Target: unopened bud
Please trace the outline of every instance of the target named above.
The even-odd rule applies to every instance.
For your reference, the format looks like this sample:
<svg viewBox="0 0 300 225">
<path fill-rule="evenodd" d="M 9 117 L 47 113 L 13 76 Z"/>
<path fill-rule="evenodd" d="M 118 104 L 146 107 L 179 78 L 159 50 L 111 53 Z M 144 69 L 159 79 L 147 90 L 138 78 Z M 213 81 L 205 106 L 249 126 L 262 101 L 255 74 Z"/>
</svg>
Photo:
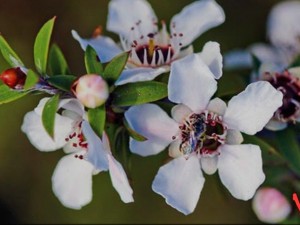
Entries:
<svg viewBox="0 0 300 225">
<path fill-rule="evenodd" d="M 274 188 L 265 187 L 258 190 L 255 195 L 253 199 L 252 204 L 253 209 L 257 216 L 262 222 L 271 223 L 278 223 L 282 221 L 287 218 L 291 211 L 291 206 L 283 194 L 276 189 Z"/>
<path fill-rule="evenodd" d="M 0 78 L 3 82 L 5 84 L 11 88 L 14 89 L 22 89 L 24 85 L 26 78 L 26 74 L 18 67 L 16 68 L 11 68 L 4 71 L 0 76 Z"/>
<path fill-rule="evenodd" d="M 95 108 L 104 104 L 107 99 L 109 95 L 109 93 L 108 86 L 106 82 L 101 76 L 93 74 L 88 74 L 81 77 L 77 80 L 76 80 L 72 86 L 72 90 L 74 94 L 81 103 L 85 106 L 89 108 Z"/>
</svg>

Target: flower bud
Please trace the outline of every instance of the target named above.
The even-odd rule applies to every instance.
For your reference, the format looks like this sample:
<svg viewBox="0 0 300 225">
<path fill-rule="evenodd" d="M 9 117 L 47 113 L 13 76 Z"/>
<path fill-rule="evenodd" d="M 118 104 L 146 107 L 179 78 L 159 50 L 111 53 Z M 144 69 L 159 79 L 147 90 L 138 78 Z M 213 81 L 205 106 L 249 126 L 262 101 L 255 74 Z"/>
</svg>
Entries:
<svg viewBox="0 0 300 225">
<path fill-rule="evenodd" d="M 93 74 L 88 74 L 81 77 L 77 80 L 76 80 L 72 86 L 72 91 L 79 101 L 85 106 L 89 108 L 95 108 L 104 104 L 107 99 L 109 95 L 109 93 L 108 86 L 106 82 L 101 76 Z"/>
<path fill-rule="evenodd" d="M 267 223 L 278 223 L 282 221 L 287 218 L 291 211 L 291 206 L 283 194 L 276 189 L 274 188 L 265 187 L 258 190 L 255 195 L 252 202 L 252 206 L 254 211 L 259 219 L 260 220 Z"/>
<path fill-rule="evenodd" d="M 26 74 L 18 67 L 16 68 L 11 68 L 4 71 L 0 76 L 0 78 L 3 82 L 5 84 L 11 88 L 14 89 L 22 89 L 24 85 L 26 78 Z"/>
</svg>

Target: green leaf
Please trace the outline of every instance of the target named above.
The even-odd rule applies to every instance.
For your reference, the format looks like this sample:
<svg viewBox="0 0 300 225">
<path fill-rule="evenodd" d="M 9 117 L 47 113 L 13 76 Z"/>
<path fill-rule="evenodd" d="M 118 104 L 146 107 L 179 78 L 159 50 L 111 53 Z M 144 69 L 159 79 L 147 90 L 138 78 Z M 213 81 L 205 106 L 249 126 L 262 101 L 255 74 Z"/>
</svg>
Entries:
<svg viewBox="0 0 300 225">
<path fill-rule="evenodd" d="M 129 55 L 129 53 L 128 52 L 124 52 L 113 58 L 106 66 L 104 70 L 103 75 L 104 79 L 113 84 L 119 77 L 125 66 L 127 62 Z"/>
<path fill-rule="evenodd" d="M 47 80 L 48 83 L 57 88 L 64 91 L 69 92 L 70 92 L 71 88 L 71 87 L 73 83 L 76 79 L 76 77 L 72 75 L 58 75 L 50 77 Z"/>
<path fill-rule="evenodd" d="M 260 68 L 262 63 L 260 59 L 256 56 L 254 54 L 250 55 L 252 56 L 253 65 L 253 69 L 257 72 L 258 72 Z"/>
<path fill-rule="evenodd" d="M 101 75 L 103 72 L 103 67 L 99 59 L 95 50 L 89 45 L 88 45 L 85 52 L 85 62 L 86 70 L 88 74 L 96 74 Z"/>
<path fill-rule="evenodd" d="M 16 100 L 26 95 L 28 93 L 26 92 L 21 92 L 14 90 L 10 89 L 9 87 L 4 84 L 0 85 L 0 105 L 3 104 L 11 102 Z"/>
<path fill-rule="evenodd" d="M 0 35 L 0 50 L 4 58 L 11 67 L 24 67 L 24 65 L 23 63 L 17 54 L 14 52 L 10 46 L 6 41 L 2 35 Z"/>
<path fill-rule="evenodd" d="M 229 73 L 222 76 L 218 83 L 218 89 L 216 95 L 217 97 L 221 97 L 230 96 L 234 95 L 240 92 L 245 89 L 246 85 L 246 83 L 242 77 L 243 76 Z"/>
<path fill-rule="evenodd" d="M 293 67 L 299 67 L 300 65 L 300 55 L 298 55 L 295 59 L 288 67 L 288 68 Z"/>
<path fill-rule="evenodd" d="M 44 25 L 40 30 L 35 40 L 34 47 L 34 59 L 35 65 L 39 73 L 44 74 L 46 74 L 47 63 L 48 55 L 50 40 L 54 24 L 56 17 L 54 17 L 44 24 Z"/>
<path fill-rule="evenodd" d="M 173 102 L 158 101 L 154 103 L 159 106 L 161 108 L 171 117 L 171 112 L 172 108 L 177 104 L 171 103 Z"/>
<path fill-rule="evenodd" d="M 95 132 L 99 137 L 102 137 L 102 133 L 103 133 L 105 127 L 106 115 L 106 110 L 104 105 L 103 105 L 99 107 L 94 109 L 89 109 L 88 112 L 88 119 L 91 126 Z"/>
<path fill-rule="evenodd" d="M 168 93 L 166 84 L 154 81 L 145 81 L 147 82 L 143 82 L 131 83 L 116 87 L 116 88 L 113 93 L 113 100 L 112 104 L 118 106 L 128 106 L 142 104 L 159 100 L 166 97 Z"/>
<path fill-rule="evenodd" d="M 269 160 L 276 161 L 276 163 L 281 163 L 283 162 L 283 158 L 281 154 L 270 144 L 264 140 L 258 137 L 253 135 L 249 135 L 243 134 L 244 140 L 243 144 L 254 144 L 260 146 L 264 160 L 264 162 L 267 162 Z"/>
<path fill-rule="evenodd" d="M 124 119 L 123 122 L 125 127 L 129 133 L 130 136 L 134 139 L 141 142 L 148 140 L 148 139 L 137 132 L 131 128 L 126 119 Z"/>
<path fill-rule="evenodd" d="M 63 75 L 70 74 L 70 70 L 69 70 L 67 62 L 60 48 L 55 44 L 53 44 L 50 49 L 49 56 L 49 67 L 51 74 L 56 75 L 61 74 L 59 75 Z"/>
<path fill-rule="evenodd" d="M 289 167 L 294 170 L 294 172 L 300 174 L 300 149 L 297 140 L 297 136 L 295 131 L 291 128 L 288 128 L 281 131 L 279 131 L 275 132 L 275 141 L 276 141 L 278 145 L 278 149 L 281 153 L 283 156 L 288 162 Z"/>
<path fill-rule="evenodd" d="M 52 139 L 54 138 L 54 129 L 56 114 L 58 108 L 59 100 L 59 95 L 55 95 L 47 101 L 42 112 L 42 122 L 45 129 Z"/>
<path fill-rule="evenodd" d="M 33 87 L 37 84 L 39 80 L 39 76 L 33 71 L 32 70 L 28 70 L 25 83 L 24 86 L 24 90 L 27 90 Z"/>
</svg>

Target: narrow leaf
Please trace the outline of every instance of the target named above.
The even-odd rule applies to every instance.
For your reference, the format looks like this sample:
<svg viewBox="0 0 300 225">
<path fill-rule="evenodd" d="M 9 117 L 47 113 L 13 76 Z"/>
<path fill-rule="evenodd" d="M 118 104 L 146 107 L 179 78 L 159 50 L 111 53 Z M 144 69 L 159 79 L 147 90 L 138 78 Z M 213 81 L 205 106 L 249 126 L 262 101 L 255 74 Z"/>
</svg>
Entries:
<svg viewBox="0 0 300 225">
<path fill-rule="evenodd" d="M 85 62 L 86 70 L 88 74 L 96 74 L 101 75 L 103 72 L 103 67 L 95 50 L 89 45 L 88 45 L 85 52 Z"/>
<path fill-rule="evenodd" d="M 216 95 L 217 97 L 221 97 L 230 96 L 234 95 L 242 91 L 246 87 L 246 83 L 240 75 L 232 74 L 228 73 L 228 74 L 223 75 L 219 82 L 218 83 L 218 89 Z"/>
<path fill-rule="evenodd" d="M 43 125 L 48 134 L 53 138 L 54 138 L 54 129 L 56 113 L 58 108 L 59 100 L 59 95 L 55 95 L 47 101 L 44 107 L 42 114 L 42 119 Z"/>
<path fill-rule="evenodd" d="M 260 68 L 262 63 L 260 59 L 256 56 L 253 54 L 252 55 L 253 67 L 254 71 L 258 72 Z"/>
<path fill-rule="evenodd" d="M 105 126 L 106 114 L 106 110 L 104 105 L 103 105 L 99 107 L 94 109 L 89 109 L 88 112 L 88 119 L 91 126 L 95 132 L 99 137 L 102 137 L 102 134 L 104 130 Z"/>
<path fill-rule="evenodd" d="M 24 90 L 27 90 L 33 87 L 37 84 L 39 80 L 39 76 L 33 71 L 32 70 L 28 70 L 27 73 L 26 80 L 24 86 Z"/>
<path fill-rule="evenodd" d="M 113 58 L 106 66 L 104 70 L 103 75 L 104 79 L 111 83 L 113 83 L 118 79 L 126 64 L 129 56 L 129 54 L 128 52 L 124 52 Z"/>
<path fill-rule="evenodd" d="M 129 133 L 130 136 L 134 139 L 141 142 L 148 140 L 148 139 L 137 132 L 131 128 L 127 121 L 126 120 L 125 118 L 123 121 L 125 127 Z"/>
<path fill-rule="evenodd" d="M 286 130 L 280 131 L 275 132 L 276 139 L 275 139 L 278 144 L 278 148 L 285 159 L 287 160 L 290 167 L 292 169 L 299 174 L 300 174 L 300 149 L 297 140 L 297 136 L 295 132 L 292 128 L 287 128 Z"/>
<path fill-rule="evenodd" d="M 10 89 L 9 87 L 4 84 L 0 85 L 0 105 L 3 104 L 11 102 L 16 100 L 26 95 L 28 93 L 26 92 L 21 92 L 14 90 Z"/>
<path fill-rule="evenodd" d="M 282 162 L 283 159 L 281 154 L 270 144 L 264 140 L 256 136 L 243 134 L 244 140 L 243 144 L 254 144 L 260 146 L 261 150 L 262 150 L 263 158 L 267 159 L 266 160 L 270 159 L 271 160 L 275 160 L 279 163 L 280 160 Z"/>
<path fill-rule="evenodd" d="M 57 75 L 55 76 L 49 77 L 47 80 L 48 83 L 57 88 L 64 91 L 69 92 L 73 83 L 76 79 L 76 77 L 72 75 Z"/>
<path fill-rule="evenodd" d="M 0 50 L 4 58 L 8 64 L 12 67 L 24 67 L 24 65 L 20 58 L 19 57 L 12 49 L 8 43 L 6 41 L 2 35 L 0 35 Z"/>
<path fill-rule="evenodd" d="M 46 74 L 47 63 L 49 47 L 50 40 L 55 20 L 56 17 L 54 17 L 44 24 L 44 25 L 40 30 L 35 40 L 34 47 L 34 59 L 35 65 L 39 73 L 44 74 Z"/>
<path fill-rule="evenodd" d="M 288 68 L 295 67 L 299 67 L 300 65 L 300 56 L 299 54 L 289 66 Z"/>
<path fill-rule="evenodd" d="M 119 86 L 114 90 L 113 95 L 113 105 L 120 106 L 128 106 L 142 104 L 159 100 L 166 97 L 168 93 L 166 84 L 154 81 L 147 81 L 145 82 L 141 82 L 125 84 L 126 85 Z"/>
<path fill-rule="evenodd" d="M 49 68 L 52 75 L 63 75 L 70 74 L 70 71 L 66 60 L 60 48 L 55 44 L 53 44 L 50 49 L 49 58 Z"/>
</svg>

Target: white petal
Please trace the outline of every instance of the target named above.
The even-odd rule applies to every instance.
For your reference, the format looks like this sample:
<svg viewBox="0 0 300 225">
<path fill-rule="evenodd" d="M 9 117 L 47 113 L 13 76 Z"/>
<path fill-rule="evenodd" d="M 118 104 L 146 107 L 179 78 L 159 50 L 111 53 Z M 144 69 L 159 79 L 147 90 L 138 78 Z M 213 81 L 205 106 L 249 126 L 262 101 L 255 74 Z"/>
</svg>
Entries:
<svg viewBox="0 0 300 225">
<path fill-rule="evenodd" d="M 258 58 L 261 62 L 266 63 L 278 64 L 282 66 L 283 65 L 287 64 L 288 62 L 287 58 L 282 51 L 277 48 L 275 48 L 272 46 L 266 44 L 260 43 L 256 44 L 255 44 L 249 47 L 249 51 Z"/>
<path fill-rule="evenodd" d="M 106 133 L 104 132 L 103 131 L 102 138 L 102 143 L 105 150 L 109 153 L 111 153 L 111 149 L 109 139 Z"/>
<path fill-rule="evenodd" d="M 115 85 L 122 85 L 128 83 L 133 83 L 143 81 L 147 81 L 152 80 L 161 74 L 162 74 L 169 71 L 169 67 L 167 66 L 163 66 L 165 67 L 153 68 L 144 67 L 136 68 L 124 69 L 119 78 L 116 82 Z"/>
<path fill-rule="evenodd" d="M 261 151 L 259 147 L 255 145 L 223 145 L 220 150 L 221 153 L 219 157 L 219 161 L 218 165 L 219 175 L 222 182 L 229 191 L 235 198 L 243 200 L 248 200 L 252 198 L 257 188 L 262 184 L 265 179 L 265 176 L 262 169 L 262 162 Z"/>
<path fill-rule="evenodd" d="M 168 86 L 169 98 L 172 102 L 185 104 L 195 112 L 198 112 L 206 108 L 209 101 L 212 96 L 215 92 L 217 88 L 217 83 L 215 80 L 213 75 L 210 70 L 207 66 L 201 59 L 199 55 L 193 54 L 172 63 L 171 67 L 171 71 Z"/>
<path fill-rule="evenodd" d="M 168 150 L 169 156 L 173 158 L 177 158 L 181 156 L 183 156 L 183 154 L 180 150 L 180 146 L 181 142 L 180 140 L 175 140 L 177 141 L 172 142 L 169 147 Z"/>
<path fill-rule="evenodd" d="M 58 163 L 53 174 L 52 179 L 52 187 L 53 191 L 56 196 L 64 206 L 69 208 L 76 209 L 80 209 L 84 206 L 88 204 L 92 199 L 92 174 L 94 167 L 88 162 L 74 157 L 74 153 L 73 155 L 64 156 Z"/>
<path fill-rule="evenodd" d="M 132 193 L 133 194 L 132 188 L 130 186 L 125 172 L 121 164 L 110 154 L 108 154 L 109 167 L 109 171 L 111 179 L 113 186 L 117 191 L 119 194 L 123 202 L 128 203 L 135 201 L 133 199 Z"/>
<path fill-rule="evenodd" d="M 300 20 L 300 1 L 285 1 L 276 5 L 272 10 L 269 16 L 267 26 L 267 33 L 269 38 L 274 45 L 278 47 L 284 47 L 288 48 L 290 47 L 295 48 L 296 52 L 300 50 L 299 40 L 300 32 L 299 22 Z"/>
<path fill-rule="evenodd" d="M 226 103 L 222 100 L 219 98 L 215 98 L 213 99 L 212 99 L 209 103 L 207 107 L 207 110 L 218 114 L 218 115 L 222 116 L 224 115 L 227 108 Z"/>
<path fill-rule="evenodd" d="M 287 127 L 287 123 L 286 122 L 282 122 L 274 119 L 272 119 L 266 124 L 265 128 L 272 131 L 277 131 L 285 129 Z"/>
<path fill-rule="evenodd" d="M 182 123 L 184 119 L 192 113 L 192 110 L 188 107 L 182 104 L 178 104 L 180 105 L 176 105 L 172 108 L 171 113 L 172 117 L 176 122 L 181 123 Z"/>
<path fill-rule="evenodd" d="M 244 139 L 243 138 L 242 134 L 238 131 L 236 130 L 228 129 L 227 132 L 226 141 L 225 139 L 226 143 L 226 144 L 233 145 L 237 145 L 242 143 Z"/>
<path fill-rule="evenodd" d="M 157 20 L 156 16 L 152 8 L 148 2 L 144 0 L 112 0 L 109 4 L 109 11 L 107 23 L 107 30 L 114 32 L 121 35 L 126 38 L 129 38 L 131 32 L 138 31 L 138 34 L 146 36 L 150 33 L 154 33 L 158 28 L 154 24 Z M 134 31 L 130 29 L 134 27 Z M 139 23 L 139 25 L 135 24 Z"/>
<path fill-rule="evenodd" d="M 193 156 L 185 160 L 185 157 L 181 157 L 173 160 L 160 168 L 153 182 L 152 187 L 153 191 L 161 195 L 165 198 L 167 203 L 181 212 L 186 215 L 187 215 L 193 212 L 196 206 L 200 196 L 201 191 L 203 187 L 205 180 L 200 169 L 200 164 L 197 157 Z"/>
<path fill-rule="evenodd" d="M 212 157 L 208 156 L 209 157 L 202 157 L 200 158 L 201 166 L 202 170 L 207 174 L 210 175 L 214 174 L 217 170 L 218 166 L 218 156 L 216 155 Z"/>
<path fill-rule="evenodd" d="M 86 140 L 88 144 L 88 150 L 86 155 L 85 156 L 87 161 L 89 161 L 96 168 L 101 171 L 106 170 L 108 170 L 108 152 L 104 147 L 100 139 L 95 133 L 88 122 L 84 121 L 83 120 L 82 127 L 82 131 Z"/>
<path fill-rule="evenodd" d="M 132 139 L 130 141 L 130 147 L 131 151 L 140 155 L 145 156 L 156 154 L 160 152 L 169 145 L 173 141 L 172 137 L 176 135 L 179 130 L 178 124 L 167 115 L 161 108 L 156 105 L 152 104 L 143 104 L 145 105 L 132 106 L 129 110 L 125 112 L 125 117 L 131 128 L 148 139 L 147 141 L 141 142 L 136 141 Z"/>
<path fill-rule="evenodd" d="M 21 129 L 27 136 L 32 145 L 36 148 L 41 151 L 53 151 L 61 148 L 67 143 L 65 139 L 72 132 L 73 126 L 72 127 L 73 120 L 66 117 L 61 116 L 57 114 L 55 119 L 54 134 L 54 141 L 46 131 L 42 123 L 42 119 L 38 114 L 32 111 L 25 115 Z"/>
<path fill-rule="evenodd" d="M 199 53 L 200 56 L 203 61 L 209 68 L 214 75 L 215 77 L 215 79 L 219 79 L 222 75 L 223 61 L 223 57 L 222 57 L 219 43 L 210 41 L 205 44 L 201 53 Z"/>
<path fill-rule="evenodd" d="M 77 114 L 78 116 L 82 117 L 84 113 L 84 107 L 77 99 L 73 98 L 66 98 L 68 99 L 63 99 L 59 101 L 58 109 L 62 108 L 68 110 L 72 111 L 72 112 Z M 48 98 L 45 98 L 41 99 L 38 105 L 34 110 L 34 112 L 41 116 L 45 105 L 50 98 L 46 97 Z"/>
<path fill-rule="evenodd" d="M 95 49 L 100 60 L 100 61 L 104 63 L 109 61 L 114 57 L 121 53 L 122 51 L 119 47 L 111 38 L 104 36 L 98 36 L 94 38 L 86 39 L 81 38 L 77 32 L 73 30 L 72 31 L 73 38 L 77 40 L 80 44 L 82 49 L 85 51 L 88 45 L 89 45 Z"/>
<path fill-rule="evenodd" d="M 229 70 L 240 69 L 247 69 L 252 68 L 252 58 L 250 52 L 246 50 L 239 49 L 235 49 L 226 53 L 224 56 L 224 68 Z"/>
<path fill-rule="evenodd" d="M 242 92 L 236 96 L 231 99 L 228 104 L 228 107 L 223 118 L 225 123 L 227 124 L 229 128 L 241 131 L 248 134 L 252 135 L 259 131 L 263 129 L 263 128 L 271 118 L 276 110 L 282 105 L 282 100 L 283 96 L 281 92 L 276 90 L 269 82 L 261 81 L 250 84 L 243 92 Z"/>
<path fill-rule="evenodd" d="M 177 57 L 179 59 L 192 54 L 194 53 L 194 50 L 193 45 L 189 45 L 189 46 L 181 50 L 180 51 Z"/>
<path fill-rule="evenodd" d="M 187 6 L 178 14 L 173 17 L 171 21 L 171 33 L 177 32 L 178 33 L 182 33 L 183 35 L 182 39 L 180 40 L 183 46 L 187 46 L 191 43 L 203 33 L 211 28 L 215 27 L 221 24 L 225 21 L 225 17 L 223 9 L 213 0 L 204 0 L 200 1 L 197 1 Z"/>
<path fill-rule="evenodd" d="M 68 98 L 70 99 L 64 99 L 60 100 L 58 109 L 59 108 L 62 108 L 75 113 L 82 118 L 84 116 L 85 112 L 84 107 L 77 99 L 73 98 Z"/>
</svg>

